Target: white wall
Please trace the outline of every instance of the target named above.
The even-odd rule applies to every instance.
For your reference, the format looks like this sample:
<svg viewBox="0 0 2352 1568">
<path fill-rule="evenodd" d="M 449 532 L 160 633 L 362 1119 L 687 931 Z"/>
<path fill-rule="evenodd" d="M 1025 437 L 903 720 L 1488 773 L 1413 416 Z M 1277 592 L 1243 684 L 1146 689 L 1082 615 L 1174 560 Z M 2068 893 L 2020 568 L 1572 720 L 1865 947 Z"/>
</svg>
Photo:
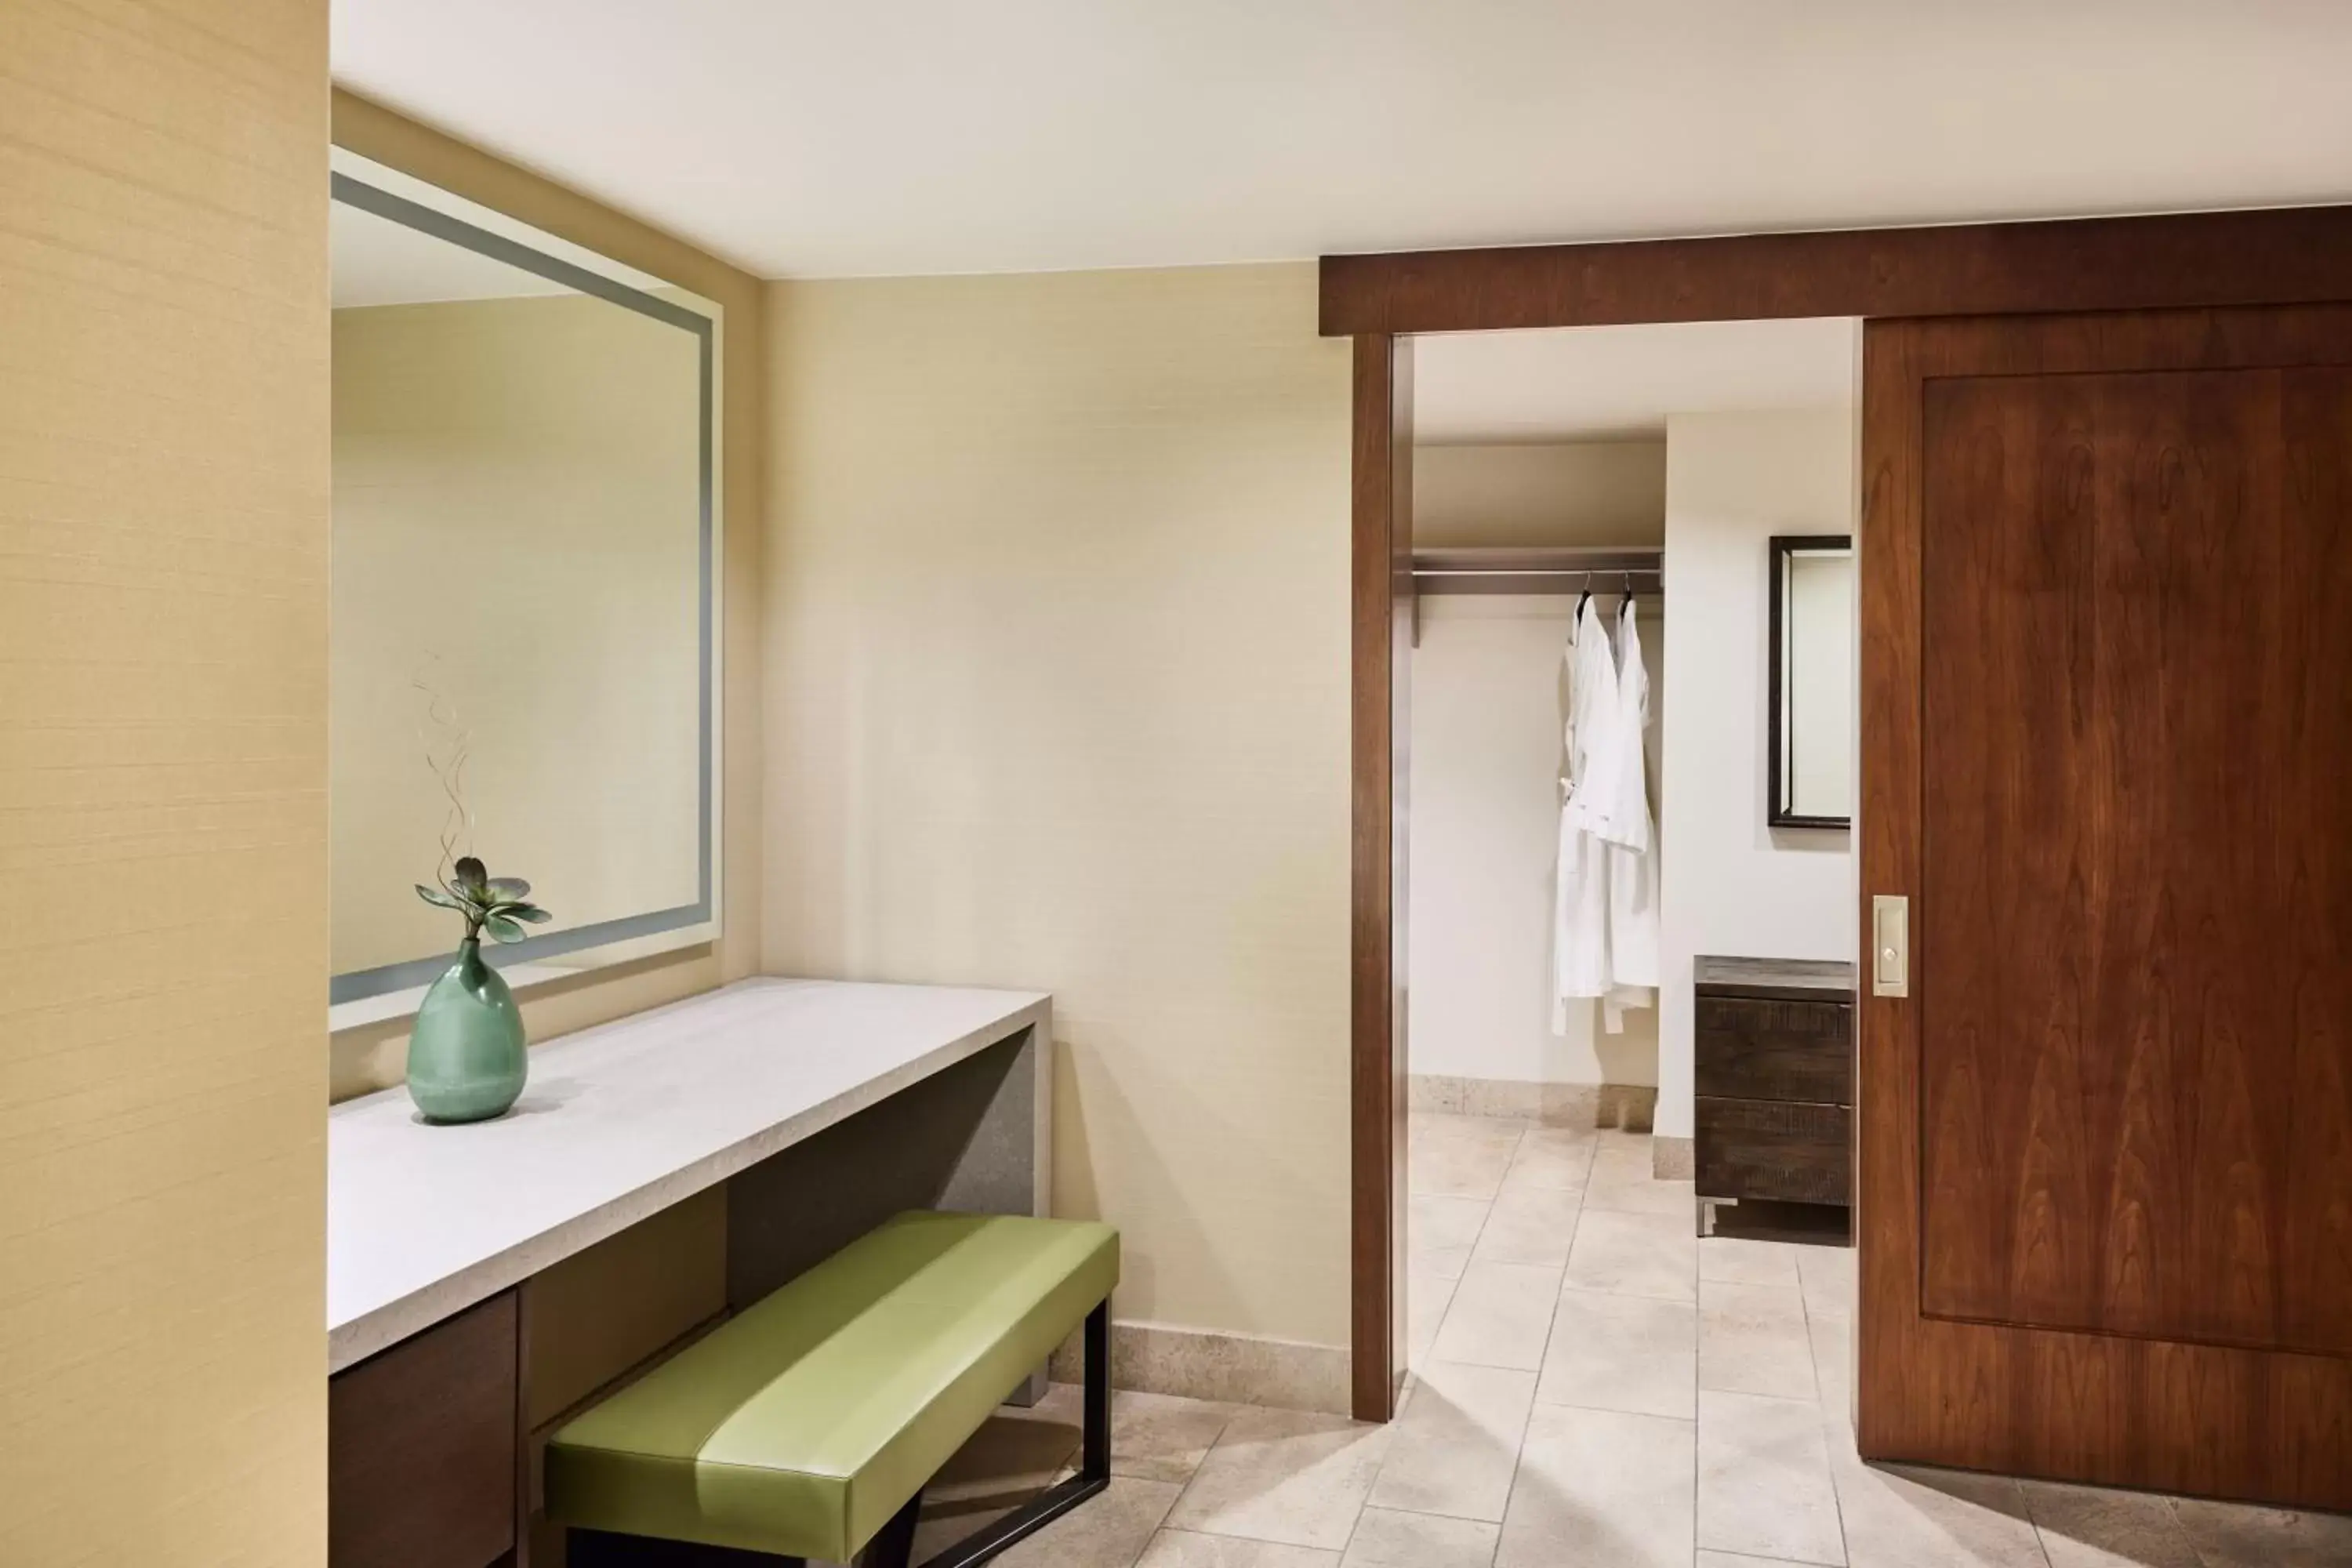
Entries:
<svg viewBox="0 0 2352 1568">
<path fill-rule="evenodd" d="M 1768 540 L 1776 533 L 1851 533 L 1856 513 L 1858 458 L 1853 409 L 1676 416 L 1668 420 L 1664 572 L 1679 636 L 1666 645 L 1662 806 L 1662 994 L 1657 1133 L 1687 1139 L 1692 1131 L 1692 960 L 1695 954 L 1851 960 L 1857 954 L 1855 868 L 1846 831 L 1767 829 Z"/>
<path fill-rule="evenodd" d="M 1565 1037 L 1550 1031 L 1551 921 L 1563 714 L 1562 662 L 1573 595 L 1462 596 L 1424 599 L 1420 643 L 1412 654 L 1408 897 L 1409 1067 L 1413 1074 L 1537 1082 L 1648 1085 L 1657 1082 L 1657 1015 L 1648 1008 L 1629 1013 L 1622 1035 L 1606 1035 L 1591 1003 L 1571 1008 Z M 1615 441 L 1539 445 L 1474 444 L 1419 446 L 1415 450 L 1415 543 L 1458 547 L 1595 545 L 1654 542 L 1663 537 L 1666 461 L 1663 442 Z M 1663 632 L 1654 598 L 1643 604 L 1645 657 L 1654 680 L 1654 713 L 1663 696 Z"/>
<path fill-rule="evenodd" d="M 1550 1031 L 1551 930 L 1564 707 L 1561 675 L 1574 596 L 1443 596 L 1423 601 L 1423 640 L 1413 655 L 1409 894 L 1409 1068 L 1413 1074 L 1535 1082 L 1650 1085 L 1657 1082 L 1658 1016 L 1653 1008 L 1630 1011 L 1619 1036 L 1601 1030 L 1595 1002 L 1572 1005 L 1564 1037 Z M 1645 664 L 1652 672 L 1654 710 L 1662 697 L 1663 626 L 1653 598 L 1641 603 Z"/>
</svg>

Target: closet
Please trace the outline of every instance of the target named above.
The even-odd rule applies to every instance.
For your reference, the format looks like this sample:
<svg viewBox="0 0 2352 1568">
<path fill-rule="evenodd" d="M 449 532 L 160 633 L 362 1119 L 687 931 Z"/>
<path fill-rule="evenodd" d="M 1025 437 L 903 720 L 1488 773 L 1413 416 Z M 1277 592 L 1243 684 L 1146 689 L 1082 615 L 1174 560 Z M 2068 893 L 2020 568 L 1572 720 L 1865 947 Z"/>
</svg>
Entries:
<svg viewBox="0 0 2352 1568">
<path fill-rule="evenodd" d="M 1635 732 L 1645 808 L 1655 823 L 1667 630 L 1662 544 L 1664 449 L 1656 442 L 1455 447 L 1423 454 L 1439 539 L 1600 535 L 1604 543 L 1433 543 L 1412 557 L 1412 746 L 1408 793 L 1413 825 L 1408 889 L 1412 1083 L 1421 1109 L 1649 1129 L 1658 1068 L 1654 958 L 1640 1005 L 1622 1007 L 1612 1029 L 1593 993 L 1562 1005 L 1556 985 L 1563 780 L 1571 778 L 1572 689 L 1570 657 L 1579 605 L 1586 600 L 1608 654 L 1612 708 L 1627 600 L 1650 712 Z M 1515 524 L 1495 468 L 1541 499 L 1549 515 Z M 1599 508 L 1575 487 L 1598 483 L 1620 492 Z M 1483 487 L 1457 479 L 1447 466 L 1488 470 Z M 1596 881 L 1595 913 L 1605 920 L 1605 885 Z M 1606 879 L 1605 857 L 1595 850 L 1595 879 Z M 1643 469 L 1635 500 L 1626 470 Z M 1454 510 L 1465 489 L 1480 504 Z M 1598 733 L 1601 715 L 1587 715 L 1587 734 Z"/>
<path fill-rule="evenodd" d="M 1439 548 L 1414 555 L 1414 642 L 1426 609 L 1455 596 L 1475 596 L 1497 606 L 1486 622 L 1446 616 L 1445 630 L 1464 637 L 1483 629 L 1492 646 L 1486 657 L 1516 659 L 1521 668 L 1501 672 L 1461 723 L 1488 734 L 1500 723 L 1536 728 L 1535 706 L 1516 713 L 1502 700 L 1505 683 L 1543 690 L 1558 743 L 1544 775 L 1558 784 L 1553 810 L 1548 999 L 1554 1047 L 1534 1060 L 1544 1090 L 1518 1110 L 1559 1117 L 1589 1097 L 1596 1120 L 1648 1126 L 1647 1097 L 1621 1091 L 1654 1086 L 1659 933 L 1655 784 L 1660 757 L 1656 716 L 1664 579 L 1661 547 Z M 1453 659 L 1435 664 L 1428 685 L 1434 701 L 1463 701 L 1475 677 L 1448 685 Z M 1474 759 L 1492 768 L 1517 764 L 1526 784 L 1535 784 L 1539 748 L 1530 743 L 1517 756 Z M 1498 889 L 1488 886 L 1447 900 L 1475 921 Z M 1538 834 L 1520 828 L 1508 848 L 1528 868 Z M 1421 862 L 1442 877 L 1456 868 L 1439 864 L 1454 848 L 1443 838 Z M 1429 802 L 1442 816 L 1432 826 L 1445 831 L 1456 801 Z M 1601 1039 L 1590 1027 L 1592 1002 L 1601 1004 Z M 1500 794 L 1523 780 L 1476 781 Z M 1623 1050 L 1631 1014 L 1640 1051 Z M 1632 1079 L 1610 1075 L 1616 1062 L 1630 1065 Z M 1521 788 L 1512 797 L 1533 804 L 1534 788 Z M 1438 768 L 1432 778 L 1451 784 L 1454 774 Z M 1580 1074 L 1577 1058 L 1587 1050 L 1593 1058 Z M 1590 1087 L 1590 1097 L 1566 1092 L 1570 1086 Z M 1528 679 L 1548 668 L 1556 679 Z"/>
</svg>

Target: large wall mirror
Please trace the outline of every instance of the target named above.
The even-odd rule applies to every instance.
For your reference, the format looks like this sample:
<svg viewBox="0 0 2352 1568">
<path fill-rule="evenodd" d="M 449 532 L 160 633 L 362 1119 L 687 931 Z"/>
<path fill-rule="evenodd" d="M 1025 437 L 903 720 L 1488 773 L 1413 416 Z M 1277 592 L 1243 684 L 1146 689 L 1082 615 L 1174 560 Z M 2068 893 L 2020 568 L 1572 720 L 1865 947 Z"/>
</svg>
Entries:
<svg viewBox="0 0 2352 1568">
<path fill-rule="evenodd" d="M 1769 727 L 1772 755 L 1768 823 L 1772 827 L 1843 828 L 1851 826 L 1854 768 L 1855 685 L 1854 671 L 1855 562 L 1850 536 L 1777 536 L 1769 542 Z"/>
<path fill-rule="evenodd" d="M 718 900 L 717 551 L 718 307 L 678 289 L 338 149 L 332 177 L 331 1026 L 398 1015 L 448 963 L 460 921 L 418 897 L 465 854 L 528 881 L 551 917 L 520 942 L 484 951 L 518 986 L 716 937 Z"/>
</svg>

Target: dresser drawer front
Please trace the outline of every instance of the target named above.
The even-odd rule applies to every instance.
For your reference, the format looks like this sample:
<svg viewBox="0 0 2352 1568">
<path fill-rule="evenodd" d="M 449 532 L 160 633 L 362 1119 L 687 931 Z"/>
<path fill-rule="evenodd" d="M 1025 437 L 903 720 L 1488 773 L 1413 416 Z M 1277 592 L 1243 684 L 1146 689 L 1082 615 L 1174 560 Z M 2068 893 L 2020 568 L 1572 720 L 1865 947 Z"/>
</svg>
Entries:
<svg viewBox="0 0 2352 1568">
<path fill-rule="evenodd" d="M 329 1384 L 329 1568 L 487 1568 L 515 1546 L 518 1516 L 519 1322 L 517 1296 L 509 1290 L 334 1376 Z"/>
<path fill-rule="evenodd" d="M 1696 1101 L 1696 1194 L 1703 1198 L 1764 1199 L 1851 1205 L 1852 1199 L 1852 1111 L 1844 1106 L 1701 1097 Z"/>
<path fill-rule="evenodd" d="M 1783 1001 L 1699 995 L 1696 1001 L 1695 1054 L 1696 1090 L 1702 1096 L 1852 1105 L 1853 1097 L 1853 1008 L 1843 1003 Z"/>
</svg>

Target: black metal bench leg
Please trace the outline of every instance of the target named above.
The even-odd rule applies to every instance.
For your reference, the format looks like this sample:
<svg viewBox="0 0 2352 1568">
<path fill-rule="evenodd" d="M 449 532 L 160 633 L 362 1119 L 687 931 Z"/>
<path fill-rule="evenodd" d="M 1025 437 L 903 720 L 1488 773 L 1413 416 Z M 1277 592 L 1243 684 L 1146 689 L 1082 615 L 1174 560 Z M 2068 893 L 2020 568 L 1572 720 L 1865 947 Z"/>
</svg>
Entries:
<svg viewBox="0 0 2352 1568">
<path fill-rule="evenodd" d="M 1110 1378 L 1108 1303 L 1107 1300 L 1090 1312 L 1084 1326 L 1082 1388 L 1083 1405 L 1081 1462 L 1078 1474 L 1081 1479 L 1108 1481 L 1111 1469 L 1111 1382 Z"/>
<path fill-rule="evenodd" d="M 919 1489 L 856 1555 L 852 1568 L 911 1568 L 913 1552 L 923 1494 Z"/>
<path fill-rule="evenodd" d="M 1107 1489 L 1109 1485 L 1111 1405 L 1108 1302 L 1106 1299 L 1088 1315 L 1083 1332 L 1084 1386 L 1080 1465 L 1077 1472 L 1002 1520 L 937 1554 L 925 1568 L 971 1568 L 987 1562 Z"/>
</svg>

